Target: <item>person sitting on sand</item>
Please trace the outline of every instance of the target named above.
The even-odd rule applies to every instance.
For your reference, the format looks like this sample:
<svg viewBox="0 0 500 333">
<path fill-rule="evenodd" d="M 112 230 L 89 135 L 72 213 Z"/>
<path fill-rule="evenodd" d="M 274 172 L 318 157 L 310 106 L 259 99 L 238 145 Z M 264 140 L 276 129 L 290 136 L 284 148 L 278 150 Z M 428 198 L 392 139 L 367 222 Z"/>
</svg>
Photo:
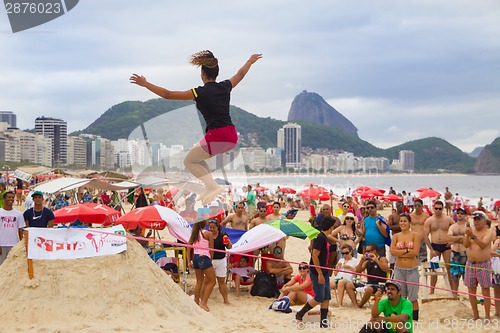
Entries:
<svg viewBox="0 0 500 333">
<path fill-rule="evenodd" d="M 272 251 L 274 258 L 280 260 L 278 261 L 270 259 L 267 262 L 267 273 L 275 275 L 278 283 L 278 285 L 283 285 L 289 282 L 292 276 L 293 269 L 289 263 L 284 261 L 284 256 L 282 248 L 276 245 Z"/>
<path fill-rule="evenodd" d="M 290 302 L 293 302 L 297 305 L 301 305 L 314 298 L 314 291 L 312 287 L 312 283 L 309 274 L 309 268 L 306 262 L 301 262 L 298 268 L 300 273 L 294 277 L 282 287 L 281 292 L 278 299 L 284 298 L 282 297 L 287 296 L 290 298 Z"/>
<path fill-rule="evenodd" d="M 359 333 L 413 333 L 412 306 L 410 301 L 405 298 L 401 297 L 401 283 L 394 281 L 388 281 L 385 285 L 387 298 L 382 300 L 382 293 L 379 289 L 375 294 L 375 300 L 371 309 L 371 317 L 368 323 L 363 326 Z M 384 316 L 380 315 L 382 312 Z"/>
<path fill-rule="evenodd" d="M 239 267 L 234 267 L 230 270 L 234 274 L 235 288 L 235 292 L 237 298 L 240 294 L 240 287 L 241 281 L 249 283 L 253 283 L 256 270 L 252 266 L 248 266 L 249 258 L 248 256 L 242 256 L 239 263 Z"/>
</svg>

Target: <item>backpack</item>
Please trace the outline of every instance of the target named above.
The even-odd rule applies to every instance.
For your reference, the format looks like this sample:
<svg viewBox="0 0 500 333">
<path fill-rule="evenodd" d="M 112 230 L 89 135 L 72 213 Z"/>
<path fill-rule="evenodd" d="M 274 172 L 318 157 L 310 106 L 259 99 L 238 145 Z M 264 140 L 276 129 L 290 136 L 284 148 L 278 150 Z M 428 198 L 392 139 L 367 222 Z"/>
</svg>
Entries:
<svg viewBox="0 0 500 333">
<path fill-rule="evenodd" d="M 390 228 L 388 224 L 385 220 L 383 216 L 379 214 L 377 218 L 379 220 L 385 225 L 385 228 L 388 235 L 384 240 L 385 244 L 390 247 L 391 245 L 391 239 Z"/>
<path fill-rule="evenodd" d="M 280 293 L 277 284 L 276 278 L 263 271 L 259 271 L 255 276 L 253 284 L 250 293 L 253 296 L 258 296 L 270 298 L 277 298 Z"/>
</svg>

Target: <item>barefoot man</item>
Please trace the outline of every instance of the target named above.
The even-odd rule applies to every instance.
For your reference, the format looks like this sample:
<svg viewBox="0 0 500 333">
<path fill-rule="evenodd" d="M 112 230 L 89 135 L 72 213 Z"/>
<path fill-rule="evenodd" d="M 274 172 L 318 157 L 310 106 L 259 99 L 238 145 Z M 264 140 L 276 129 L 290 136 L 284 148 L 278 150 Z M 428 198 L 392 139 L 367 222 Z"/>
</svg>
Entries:
<svg viewBox="0 0 500 333">
<path fill-rule="evenodd" d="M 450 265 L 450 285 L 452 290 L 456 291 L 458 290 L 460 277 L 464 276 L 465 269 L 464 268 L 467 261 L 467 255 L 465 245 L 464 247 L 465 231 L 468 223 L 466 210 L 463 208 L 457 208 L 457 222 L 450 227 L 448 233 L 448 240 L 451 244 L 452 251 Z M 454 292 L 453 297 L 458 299 L 458 294 Z"/>
<path fill-rule="evenodd" d="M 415 199 L 414 204 L 414 211 L 410 214 L 411 218 L 411 230 L 423 237 L 424 233 L 424 225 L 425 221 L 430 217 L 423 209 L 423 201 L 420 199 Z M 427 245 L 423 240 L 420 244 L 420 249 L 418 258 L 419 264 L 427 261 Z"/>
<path fill-rule="evenodd" d="M 473 313 L 473 320 L 479 319 L 477 300 L 475 295 L 477 291 L 477 285 L 480 284 L 484 298 L 485 319 L 490 319 L 490 310 L 491 306 L 490 291 L 492 284 L 491 269 L 492 271 L 491 258 L 491 244 L 495 237 L 494 233 L 486 226 L 486 216 L 482 211 L 477 211 L 473 213 L 474 229 L 470 226 L 466 227 L 464 245 L 467 250 L 467 261 L 465 269 L 464 285 L 468 287 L 469 299 Z"/>
<path fill-rule="evenodd" d="M 245 230 L 249 230 L 248 229 L 249 220 L 248 215 L 244 214 L 245 208 L 244 203 L 240 202 L 240 203 L 236 204 L 235 213 L 229 215 L 221 222 L 221 226 L 224 227 L 230 222 L 233 229 Z"/>
<path fill-rule="evenodd" d="M 436 201 L 434 204 L 434 215 L 427 219 L 424 224 L 424 239 L 430 251 L 430 257 L 431 259 L 437 256 L 441 261 L 441 255 L 445 263 L 448 276 L 448 280 L 450 280 L 450 266 L 449 266 L 451 254 L 451 243 L 448 242 L 448 231 L 451 225 L 455 223 L 451 217 L 443 214 L 444 205 L 442 201 Z M 431 278 L 431 286 L 435 288 L 437 280 L 437 276 L 433 275 Z M 434 288 L 432 288 L 429 294 L 434 294 Z"/>
</svg>

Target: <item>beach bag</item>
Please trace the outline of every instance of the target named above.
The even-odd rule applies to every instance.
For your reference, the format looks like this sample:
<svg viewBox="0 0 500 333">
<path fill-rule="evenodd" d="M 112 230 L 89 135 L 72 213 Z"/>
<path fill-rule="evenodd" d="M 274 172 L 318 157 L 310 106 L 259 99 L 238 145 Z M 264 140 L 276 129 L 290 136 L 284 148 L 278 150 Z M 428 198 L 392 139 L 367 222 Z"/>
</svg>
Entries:
<svg viewBox="0 0 500 333">
<path fill-rule="evenodd" d="M 390 228 L 388 224 L 385 220 L 383 216 L 379 214 L 378 216 L 378 220 L 380 220 L 385 226 L 386 231 L 388 236 L 384 238 L 385 245 L 389 246 L 390 248 L 391 244 L 391 232 Z"/>
<path fill-rule="evenodd" d="M 279 296 L 279 290 L 277 284 L 276 278 L 271 276 L 267 273 L 263 271 L 259 271 L 255 276 L 253 284 L 250 293 L 253 296 L 258 296 L 270 298 L 275 298 Z"/>
<path fill-rule="evenodd" d="M 282 297 L 284 298 L 277 299 L 271 303 L 271 304 L 268 309 L 271 309 L 280 312 L 287 313 L 291 313 L 292 311 L 290 307 L 290 298 L 287 296 Z"/>
</svg>

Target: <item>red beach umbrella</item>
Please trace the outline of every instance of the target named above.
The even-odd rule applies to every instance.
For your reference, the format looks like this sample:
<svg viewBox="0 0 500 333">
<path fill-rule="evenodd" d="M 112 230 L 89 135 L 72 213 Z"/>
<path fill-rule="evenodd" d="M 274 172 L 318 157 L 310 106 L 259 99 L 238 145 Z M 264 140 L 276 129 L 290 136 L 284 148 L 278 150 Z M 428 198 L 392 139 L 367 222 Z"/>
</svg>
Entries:
<svg viewBox="0 0 500 333">
<path fill-rule="evenodd" d="M 422 192 L 430 189 L 428 188 L 420 188 L 415 191 L 417 192 Z"/>
<path fill-rule="evenodd" d="M 134 209 L 117 219 L 114 223 L 123 225 L 126 230 L 134 229 L 138 226 L 149 229 L 162 230 L 167 226 L 167 223 L 158 211 L 158 207 L 162 206 L 151 205 L 153 206 L 142 207 Z"/>
<path fill-rule="evenodd" d="M 89 203 L 84 203 L 75 205 L 63 207 L 53 212 L 55 217 L 54 223 L 71 223 L 76 221 L 77 219 L 82 222 L 86 223 L 90 223 L 110 225 L 114 221 L 121 216 L 121 212 L 103 204 Z"/>
<path fill-rule="evenodd" d="M 442 194 L 439 192 L 434 190 L 428 189 L 426 190 L 421 192 L 420 194 L 420 198 L 435 197 L 439 196 Z"/>
<path fill-rule="evenodd" d="M 295 194 L 297 191 L 295 189 L 288 187 L 284 187 L 280 188 L 279 192 L 286 194 L 291 193 L 291 194 Z"/>
<path fill-rule="evenodd" d="M 370 190 L 371 188 L 367 186 L 361 186 L 357 187 L 355 190 L 354 188 L 354 192 L 364 192 Z"/>
<path fill-rule="evenodd" d="M 254 188 L 255 192 L 263 192 L 267 190 L 268 190 L 268 188 L 263 186 L 258 186 Z"/>
<path fill-rule="evenodd" d="M 383 197 L 382 200 L 388 200 L 386 201 L 396 202 L 402 200 L 403 198 L 399 196 L 393 194 L 389 194 L 389 195 Z"/>
</svg>

